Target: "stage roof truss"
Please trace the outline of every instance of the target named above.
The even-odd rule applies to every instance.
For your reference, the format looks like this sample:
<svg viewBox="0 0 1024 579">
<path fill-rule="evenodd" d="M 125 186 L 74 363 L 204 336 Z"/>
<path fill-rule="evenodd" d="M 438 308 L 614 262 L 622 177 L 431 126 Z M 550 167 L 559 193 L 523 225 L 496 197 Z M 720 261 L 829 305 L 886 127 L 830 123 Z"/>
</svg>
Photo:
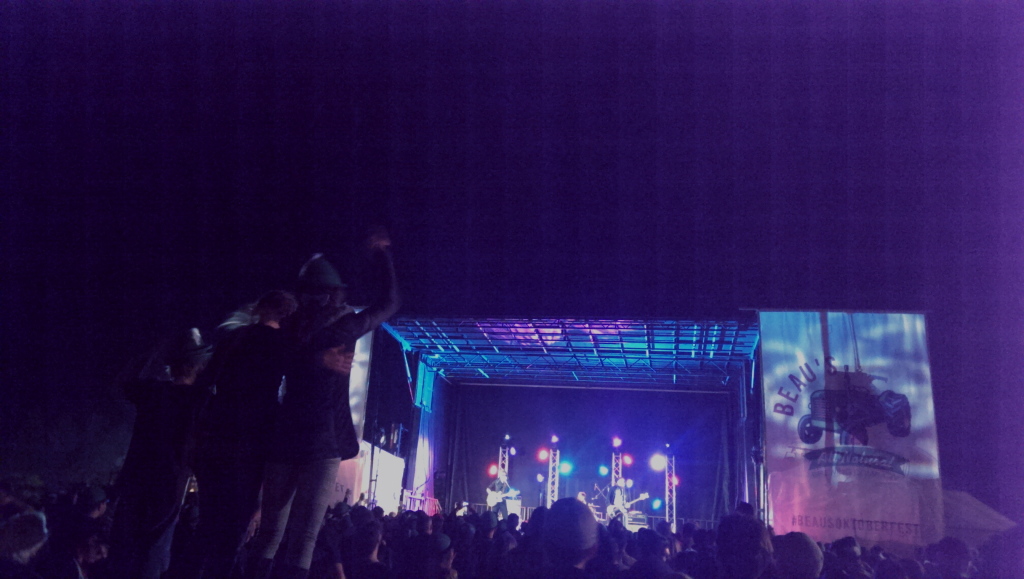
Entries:
<svg viewBox="0 0 1024 579">
<path fill-rule="evenodd" d="M 753 358 L 759 336 L 756 322 L 673 320 L 494 319 L 417 319 L 399 318 L 384 326 L 408 351 L 418 352 L 423 362 L 451 381 L 499 385 L 578 386 L 602 384 L 626 388 L 705 389 L 728 390 L 731 376 L 741 371 Z"/>
</svg>

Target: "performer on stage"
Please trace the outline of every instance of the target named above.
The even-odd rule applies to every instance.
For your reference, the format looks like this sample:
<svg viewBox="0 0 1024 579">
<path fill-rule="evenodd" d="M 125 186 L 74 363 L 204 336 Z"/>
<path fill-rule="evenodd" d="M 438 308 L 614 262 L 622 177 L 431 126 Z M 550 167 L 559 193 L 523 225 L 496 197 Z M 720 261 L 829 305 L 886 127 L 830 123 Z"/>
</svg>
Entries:
<svg viewBox="0 0 1024 579">
<path fill-rule="evenodd" d="M 511 488 L 508 483 L 507 472 L 499 470 L 498 474 L 498 478 L 487 487 L 487 503 L 491 511 L 498 514 L 500 520 L 508 519 L 508 508 L 506 502 L 507 497 L 510 495 Z"/>
<path fill-rule="evenodd" d="M 625 479 L 619 478 L 611 490 L 611 496 L 607 512 L 609 520 L 621 517 L 628 515 L 630 507 L 634 504 L 640 501 L 646 500 L 650 495 L 646 492 L 641 494 L 635 499 L 629 500 L 627 494 L 627 484 Z"/>
<path fill-rule="evenodd" d="M 628 503 L 627 499 L 626 480 L 623 478 L 618 478 L 612 488 L 608 511 L 609 519 L 620 518 L 627 513 L 627 507 Z"/>
</svg>

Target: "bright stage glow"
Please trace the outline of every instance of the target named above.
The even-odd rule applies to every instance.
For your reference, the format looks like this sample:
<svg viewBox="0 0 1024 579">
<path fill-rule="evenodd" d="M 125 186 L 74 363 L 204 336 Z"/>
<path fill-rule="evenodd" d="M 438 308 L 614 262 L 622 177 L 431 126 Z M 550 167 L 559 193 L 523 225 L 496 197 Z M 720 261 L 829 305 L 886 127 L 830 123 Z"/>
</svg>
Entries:
<svg viewBox="0 0 1024 579">
<path fill-rule="evenodd" d="M 559 472 L 564 475 L 570 474 L 574 466 L 569 462 L 562 461 L 559 465 Z"/>
<path fill-rule="evenodd" d="M 494 464 L 493 464 L 489 466 L 488 470 L 488 474 L 491 476 L 497 476 L 498 472 L 498 465 Z"/>
<path fill-rule="evenodd" d="M 617 436 L 616 436 L 612 438 L 612 442 L 613 448 L 617 448 L 621 447 L 622 443 L 623 442 L 621 438 Z"/>
<path fill-rule="evenodd" d="M 514 447 L 510 447 L 509 452 L 509 453 L 511 456 L 515 456 L 516 454 L 516 448 Z"/>
<path fill-rule="evenodd" d="M 658 510 L 661 508 L 662 504 L 662 499 L 658 498 L 654 498 L 656 499 L 653 499 L 651 505 L 653 510 Z"/>
<path fill-rule="evenodd" d="M 627 454 L 622 456 L 622 463 L 626 466 L 631 466 L 633 463 L 633 457 Z"/>
<path fill-rule="evenodd" d="M 543 483 L 545 479 L 544 475 L 539 473 L 536 475 L 536 479 L 538 483 Z"/>
<path fill-rule="evenodd" d="M 557 435 L 552 435 L 551 439 L 551 443 L 553 444 L 557 444 L 559 441 L 559 439 Z"/>
<path fill-rule="evenodd" d="M 626 486 L 627 488 L 631 488 L 634 486 L 634 482 L 633 479 L 627 479 L 626 482 Z"/>
<path fill-rule="evenodd" d="M 607 466 L 603 465 L 601 465 L 598 469 L 599 475 L 603 477 L 609 475 L 610 471 L 610 470 Z"/>
<path fill-rule="evenodd" d="M 511 435 L 507 434 L 504 437 L 505 442 L 510 440 L 510 436 Z"/>
<path fill-rule="evenodd" d="M 550 452 L 547 448 L 543 448 L 538 451 L 537 457 L 539 461 L 547 461 L 550 457 Z"/>
<path fill-rule="evenodd" d="M 661 472 L 666 469 L 668 460 L 664 454 L 658 453 L 651 457 L 649 463 L 651 468 L 655 471 Z"/>
<path fill-rule="evenodd" d="M 679 486 L 680 484 L 680 480 L 677 474 L 672 477 L 673 486 Z"/>
</svg>

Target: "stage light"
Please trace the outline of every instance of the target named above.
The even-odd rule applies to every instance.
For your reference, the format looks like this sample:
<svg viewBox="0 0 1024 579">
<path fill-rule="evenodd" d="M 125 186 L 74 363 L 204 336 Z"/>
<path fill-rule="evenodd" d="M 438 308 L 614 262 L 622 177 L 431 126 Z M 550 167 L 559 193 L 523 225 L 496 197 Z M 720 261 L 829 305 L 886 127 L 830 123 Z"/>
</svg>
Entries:
<svg viewBox="0 0 1024 579">
<path fill-rule="evenodd" d="M 627 466 L 631 466 L 633 463 L 633 457 L 627 454 L 622 456 L 622 463 Z"/>
<path fill-rule="evenodd" d="M 559 439 L 557 435 L 552 435 L 551 439 L 551 443 L 553 444 L 557 444 L 559 441 Z"/>
<path fill-rule="evenodd" d="M 570 474 L 574 466 L 569 462 L 562 461 L 559 465 L 559 472 L 564 475 Z"/>
<path fill-rule="evenodd" d="M 536 479 L 538 483 L 543 483 L 545 479 L 544 475 L 539 473 L 536 475 Z"/>
<path fill-rule="evenodd" d="M 598 469 L 599 475 L 603 477 L 608 476 L 610 471 L 608 467 L 604 465 L 600 465 Z"/>
<path fill-rule="evenodd" d="M 507 434 L 504 437 L 505 442 L 510 440 L 510 436 L 511 435 Z"/>
<path fill-rule="evenodd" d="M 649 463 L 651 468 L 655 471 L 661 472 L 666 469 L 668 460 L 664 454 L 658 453 L 653 455 L 650 459 Z"/>
<path fill-rule="evenodd" d="M 509 454 L 512 456 L 515 456 L 516 454 L 516 449 L 515 447 L 511 447 L 509 450 Z"/>
<path fill-rule="evenodd" d="M 661 508 L 662 504 L 662 499 L 658 498 L 654 498 L 651 504 L 652 508 L 652 509 L 657 510 Z"/>
<path fill-rule="evenodd" d="M 613 448 L 617 448 L 621 447 L 622 443 L 623 442 L 621 438 L 617 436 L 613 437 L 612 442 Z"/>
<path fill-rule="evenodd" d="M 675 474 L 672 478 L 673 485 L 675 486 L 679 486 L 680 484 L 680 480 L 678 476 L 676 475 Z"/>
<path fill-rule="evenodd" d="M 627 488 L 631 488 L 634 486 L 634 482 L 633 479 L 627 479 L 626 482 L 626 486 Z"/>
<path fill-rule="evenodd" d="M 538 451 L 537 456 L 538 460 L 543 462 L 548 460 L 550 456 L 550 452 L 547 448 L 543 448 Z"/>
<path fill-rule="evenodd" d="M 492 464 L 488 469 L 488 474 L 493 477 L 493 476 L 497 476 L 498 472 L 498 465 L 494 464 Z"/>
</svg>

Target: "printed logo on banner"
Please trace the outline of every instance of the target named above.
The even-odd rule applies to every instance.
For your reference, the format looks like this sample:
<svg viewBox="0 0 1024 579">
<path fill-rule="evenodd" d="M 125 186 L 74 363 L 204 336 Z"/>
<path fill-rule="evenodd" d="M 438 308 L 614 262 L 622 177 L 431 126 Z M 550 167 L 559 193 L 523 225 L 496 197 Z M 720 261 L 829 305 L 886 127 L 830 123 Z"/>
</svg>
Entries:
<svg viewBox="0 0 1024 579">
<path fill-rule="evenodd" d="M 921 544 L 937 539 L 941 524 L 941 493 L 938 477 L 938 459 L 923 317 L 915 314 L 855 314 L 839 312 L 761 312 L 762 375 L 765 392 L 766 441 L 769 506 L 776 532 L 802 531 L 823 542 L 850 535 L 869 540 Z"/>
</svg>

